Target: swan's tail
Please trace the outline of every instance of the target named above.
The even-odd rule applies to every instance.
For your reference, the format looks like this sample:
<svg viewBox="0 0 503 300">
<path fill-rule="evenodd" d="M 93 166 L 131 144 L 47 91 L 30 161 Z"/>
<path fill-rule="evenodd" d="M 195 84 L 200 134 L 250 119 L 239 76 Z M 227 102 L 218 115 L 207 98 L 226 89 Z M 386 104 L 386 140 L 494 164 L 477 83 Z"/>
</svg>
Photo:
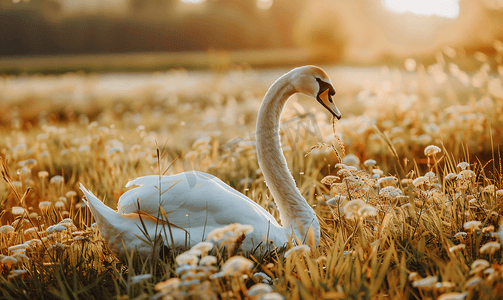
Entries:
<svg viewBox="0 0 503 300">
<path fill-rule="evenodd" d="M 115 211 L 107 206 L 100 200 L 90 191 L 80 184 L 80 189 L 84 194 L 87 201 L 85 199 L 84 201 L 89 208 L 93 216 L 97 223 L 101 233 L 105 239 L 114 234 L 120 226 L 124 224 L 124 219 Z"/>
</svg>

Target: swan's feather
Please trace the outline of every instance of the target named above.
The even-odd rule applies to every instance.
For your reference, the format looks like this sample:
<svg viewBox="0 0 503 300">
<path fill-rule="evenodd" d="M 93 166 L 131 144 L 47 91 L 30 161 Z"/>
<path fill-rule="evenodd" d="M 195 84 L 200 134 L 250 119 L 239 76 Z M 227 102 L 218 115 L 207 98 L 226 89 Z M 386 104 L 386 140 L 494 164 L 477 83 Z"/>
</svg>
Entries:
<svg viewBox="0 0 503 300">
<path fill-rule="evenodd" d="M 233 189 L 214 176 L 205 173 L 194 171 L 190 171 L 175 175 L 159 177 L 155 175 L 142 177 L 130 181 L 126 186 L 138 186 L 123 194 L 119 199 L 118 210 L 120 214 L 132 213 L 140 210 L 155 217 L 159 218 L 159 205 L 167 214 L 167 218 L 170 223 L 183 228 L 203 226 L 204 224 L 219 225 L 237 222 L 245 224 L 254 224 L 265 221 L 279 227 L 277 221 L 259 205 L 244 195 Z"/>
</svg>

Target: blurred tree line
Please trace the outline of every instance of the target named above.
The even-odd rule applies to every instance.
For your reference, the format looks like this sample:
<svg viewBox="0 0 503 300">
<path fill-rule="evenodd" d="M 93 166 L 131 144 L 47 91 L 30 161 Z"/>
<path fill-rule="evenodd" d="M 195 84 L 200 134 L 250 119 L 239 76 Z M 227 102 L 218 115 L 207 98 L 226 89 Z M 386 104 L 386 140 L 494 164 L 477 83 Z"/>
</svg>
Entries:
<svg viewBox="0 0 503 300">
<path fill-rule="evenodd" d="M 180 51 L 218 49 L 232 50 L 238 49 L 282 48 L 295 46 L 295 40 L 293 36 L 293 27 L 307 0 L 297 0 L 294 5 L 288 0 L 275 0 L 268 10 L 258 9 L 256 0 L 208 0 L 200 4 L 184 3 L 179 0 L 124 0 L 125 13 L 117 14 L 111 10 L 73 13 L 65 13 L 62 8 L 62 2 L 55 0 L 33 0 L 26 2 L 7 0 L 0 0 L 0 55 L 74 54 L 79 53 L 101 53 L 167 51 Z M 200 5 L 201 9 L 191 9 Z"/>
</svg>

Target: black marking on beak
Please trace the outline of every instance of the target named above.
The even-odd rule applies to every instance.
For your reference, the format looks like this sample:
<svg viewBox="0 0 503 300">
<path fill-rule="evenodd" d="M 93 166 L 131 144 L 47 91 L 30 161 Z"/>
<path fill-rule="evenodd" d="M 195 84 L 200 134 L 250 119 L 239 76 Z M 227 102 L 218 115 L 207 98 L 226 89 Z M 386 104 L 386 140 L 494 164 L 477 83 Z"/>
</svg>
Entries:
<svg viewBox="0 0 503 300">
<path fill-rule="evenodd" d="M 340 115 L 336 115 L 330 108 L 326 106 L 324 102 L 321 100 L 320 95 L 327 90 L 328 90 L 328 99 L 330 103 L 333 103 L 332 96 L 336 94 L 335 90 L 331 84 L 327 83 L 322 80 L 318 78 L 316 78 L 317 81 L 319 85 L 319 90 L 316 98 L 319 103 L 332 113 L 333 116 L 339 120 L 340 120 L 341 116 Z"/>
<path fill-rule="evenodd" d="M 319 85 L 319 89 L 317 97 L 318 96 L 319 98 L 319 95 L 328 89 L 329 91 L 329 95 L 332 96 L 336 94 L 335 90 L 332 85 L 329 84 L 319 78 L 316 78 L 317 81 Z"/>
</svg>

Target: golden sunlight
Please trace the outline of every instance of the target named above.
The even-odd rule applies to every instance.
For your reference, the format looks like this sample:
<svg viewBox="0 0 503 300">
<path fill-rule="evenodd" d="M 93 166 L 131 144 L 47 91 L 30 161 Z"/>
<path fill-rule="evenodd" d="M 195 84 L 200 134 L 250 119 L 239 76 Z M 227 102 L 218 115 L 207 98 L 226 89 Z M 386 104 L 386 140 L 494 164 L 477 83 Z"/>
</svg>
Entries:
<svg viewBox="0 0 503 300">
<path fill-rule="evenodd" d="M 419 15 L 430 16 L 434 15 L 442 17 L 454 19 L 459 15 L 459 5 L 458 0 L 424 0 L 420 1 L 414 0 L 384 0 L 384 4 L 387 9 L 394 12 L 401 13 L 411 13 Z"/>
</svg>

